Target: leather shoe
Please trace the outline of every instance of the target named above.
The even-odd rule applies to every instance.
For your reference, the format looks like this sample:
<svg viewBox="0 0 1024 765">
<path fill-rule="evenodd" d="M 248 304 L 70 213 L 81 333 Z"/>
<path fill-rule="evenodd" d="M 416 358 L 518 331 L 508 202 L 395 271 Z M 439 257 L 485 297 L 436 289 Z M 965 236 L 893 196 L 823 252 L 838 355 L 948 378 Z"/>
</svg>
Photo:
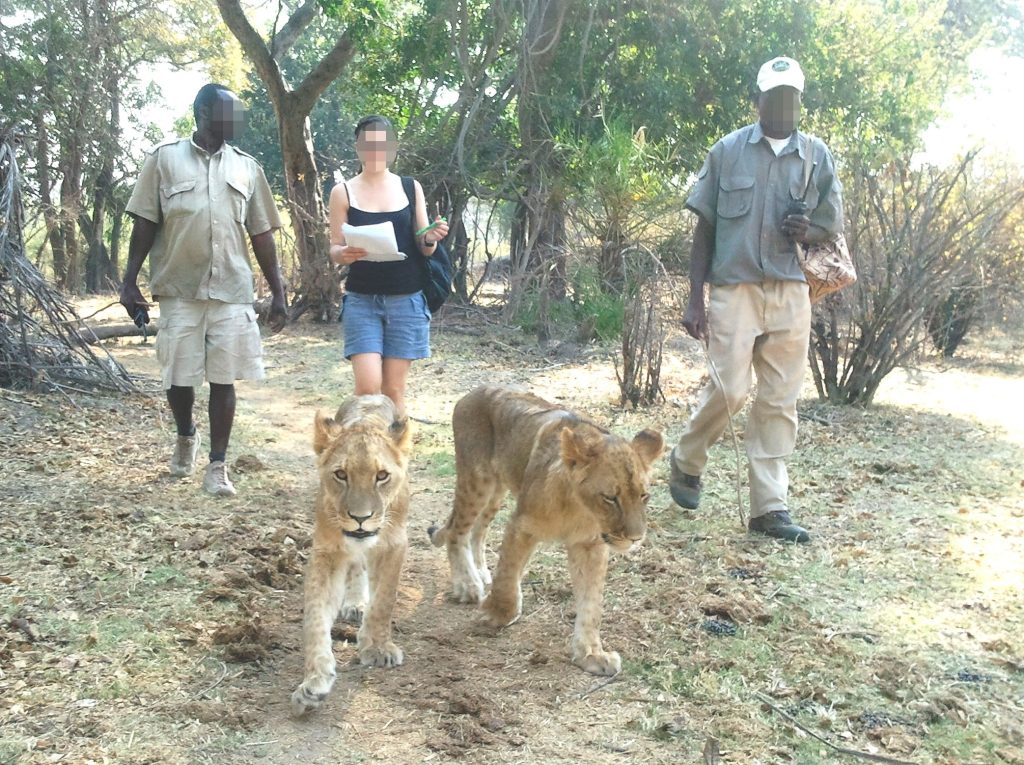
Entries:
<svg viewBox="0 0 1024 765">
<path fill-rule="evenodd" d="M 793 542 L 806 543 L 810 541 L 810 535 L 806 530 L 793 522 L 787 511 L 775 511 L 759 516 L 750 518 L 748 525 L 750 531 L 760 533 L 770 537 Z"/>
<path fill-rule="evenodd" d="M 684 508 L 691 509 L 696 509 L 699 503 L 702 485 L 700 477 L 683 473 L 676 465 L 674 459 L 670 458 L 671 472 L 669 486 L 671 496 L 675 503 Z"/>
</svg>

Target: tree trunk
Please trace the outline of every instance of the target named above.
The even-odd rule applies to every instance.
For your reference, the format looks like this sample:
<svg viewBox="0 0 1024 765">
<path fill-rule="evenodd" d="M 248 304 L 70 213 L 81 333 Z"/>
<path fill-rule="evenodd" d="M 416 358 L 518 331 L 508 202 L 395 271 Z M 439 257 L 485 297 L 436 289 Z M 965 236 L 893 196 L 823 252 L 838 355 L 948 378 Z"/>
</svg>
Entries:
<svg viewBox="0 0 1024 765">
<path fill-rule="evenodd" d="M 54 281 L 60 285 L 66 278 L 67 266 L 57 212 L 52 202 L 53 187 L 50 175 L 49 136 L 44 114 L 41 109 L 35 116 L 36 137 L 36 172 L 42 210 L 46 227 L 46 234 L 51 250 Z"/>
<path fill-rule="evenodd" d="M 339 292 L 337 281 L 328 259 L 329 241 L 326 231 L 323 200 L 321 195 L 308 118 L 318 97 L 341 73 L 356 53 L 352 30 L 347 30 L 293 91 L 286 82 L 278 62 L 317 14 L 317 0 L 305 0 L 273 38 L 271 48 L 249 22 L 238 0 L 216 0 L 221 16 L 266 86 L 278 123 L 289 205 L 300 262 L 300 286 L 295 308 L 301 311 L 310 311 L 320 320 L 329 321 Z"/>
<path fill-rule="evenodd" d="M 550 134 L 541 100 L 550 80 L 562 76 L 551 68 L 567 13 L 568 0 L 540 0 L 528 7 L 519 62 L 518 89 L 519 107 L 517 113 L 522 151 L 528 159 L 525 181 L 524 201 L 527 208 L 527 228 L 525 242 L 526 267 L 530 272 L 540 273 L 548 297 L 558 300 L 566 295 L 565 271 L 565 216 L 563 195 L 559 188 L 564 169 L 555 154 L 553 138 Z"/>
<path fill-rule="evenodd" d="M 292 225 L 299 258 L 300 270 L 297 302 L 319 320 L 325 322 L 330 320 L 339 295 L 339 284 L 329 260 L 329 241 L 324 207 L 314 155 L 308 116 L 290 113 L 287 108 L 279 112 L 279 131 Z"/>
</svg>

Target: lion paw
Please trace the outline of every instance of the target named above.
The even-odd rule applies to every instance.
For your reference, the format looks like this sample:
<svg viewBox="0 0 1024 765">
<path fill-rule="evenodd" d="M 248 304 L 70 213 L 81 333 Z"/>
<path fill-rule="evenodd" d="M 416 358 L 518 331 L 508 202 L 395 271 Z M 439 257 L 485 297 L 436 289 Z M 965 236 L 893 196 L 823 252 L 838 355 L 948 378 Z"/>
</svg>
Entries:
<svg viewBox="0 0 1024 765">
<path fill-rule="evenodd" d="M 358 603 L 352 604 L 346 603 L 340 608 L 340 617 L 345 621 L 354 624 L 361 624 L 364 613 L 364 603 Z"/>
<path fill-rule="evenodd" d="M 402 664 L 404 660 L 404 655 L 402 649 L 390 641 L 380 645 L 374 645 L 359 649 L 358 653 L 361 664 L 365 666 L 384 667 L 396 667 Z"/>
<path fill-rule="evenodd" d="M 484 587 L 490 586 L 492 583 L 492 577 L 489 569 L 486 565 L 478 568 L 478 573 L 481 581 Z"/>
<path fill-rule="evenodd" d="M 452 598 L 455 602 L 469 604 L 474 604 L 479 603 L 483 600 L 484 594 L 484 588 L 482 583 L 476 580 L 467 578 L 452 581 Z"/>
<path fill-rule="evenodd" d="M 292 713 L 296 716 L 300 716 L 319 707 L 328 694 L 335 680 L 335 673 L 328 675 L 319 675 L 306 678 L 296 689 L 291 696 L 291 705 Z"/>
<path fill-rule="evenodd" d="M 574 657 L 573 663 L 587 672 L 593 674 L 603 676 L 610 676 L 618 674 L 621 670 L 621 660 L 619 654 L 613 651 L 609 652 L 600 651 L 587 654 L 581 657 Z"/>
<path fill-rule="evenodd" d="M 504 603 L 496 601 L 492 596 L 488 596 L 482 603 L 481 606 L 485 619 L 488 625 L 494 628 L 500 628 L 509 626 L 514 623 L 520 618 L 521 612 L 518 606 L 515 604 Z"/>
</svg>

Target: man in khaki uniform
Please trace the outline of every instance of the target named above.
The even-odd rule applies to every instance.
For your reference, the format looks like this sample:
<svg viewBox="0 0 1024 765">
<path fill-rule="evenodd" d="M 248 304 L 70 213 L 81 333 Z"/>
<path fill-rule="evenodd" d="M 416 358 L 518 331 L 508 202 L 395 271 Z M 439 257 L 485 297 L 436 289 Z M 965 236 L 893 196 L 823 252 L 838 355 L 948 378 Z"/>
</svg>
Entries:
<svg viewBox="0 0 1024 765">
<path fill-rule="evenodd" d="M 287 305 L 272 232 L 282 225 L 268 184 L 258 161 L 228 143 L 242 129 L 243 107 L 235 95 L 222 85 L 210 84 L 200 89 L 193 104 L 197 130 L 191 137 L 160 144 L 146 159 L 126 210 L 134 219 L 128 262 L 119 300 L 138 325 L 148 321 L 149 305 L 136 284 L 145 257 L 151 256 L 150 285 L 154 300 L 160 303 L 160 330 L 157 336 L 157 354 L 162 370 L 162 381 L 176 422 L 178 437 L 170 463 L 172 477 L 191 476 L 201 442 L 193 421 L 194 387 L 209 381 L 210 454 L 203 482 L 205 491 L 221 497 L 236 494 L 227 472 L 226 454 L 235 412 L 235 380 L 263 378 L 261 341 L 253 307 L 253 279 L 245 238 L 247 233 L 257 260 L 273 294 L 268 323 L 274 333 L 285 325 Z"/>
<path fill-rule="evenodd" d="M 757 376 L 757 394 L 748 416 L 745 435 L 751 503 L 750 530 L 785 540 L 807 543 L 810 534 L 791 520 L 787 507 L 788 476 L 784 459 L 794 450 L 797 428 L 796 404 L 803 383 L 809 338 L 811 311 L 807 285 L 797 260 L 796 244 L 818 243 L 841 232 L 843 223 L 841 189 L 832 155 L 824 143 L 797 130 L 804 76 L 797 61 L 780 56 L 764 64 L 757 75 L 759 121 L 725 136 L 712 147 L 686 204 L 697 216 L 690 268 L 691 296 L 683 323 L 690 336 L 706 342 L 711 363 L 711 381 L 700 394 L 698 408 L 670 456 L 670 493 L 677 504 L 692 509 L 698 506 L 708 449 L 724 434 L 730 414 L 740 411 L 750 388 L 752 370 Z M 807 214 L 794 212 L 793 201 L 805 201 Z M 704 305 L 704 284 L 710 284 L 708 308 Z M 805 183 L 805 169 L 810 169 L 809 183 Z"/>
</svg>

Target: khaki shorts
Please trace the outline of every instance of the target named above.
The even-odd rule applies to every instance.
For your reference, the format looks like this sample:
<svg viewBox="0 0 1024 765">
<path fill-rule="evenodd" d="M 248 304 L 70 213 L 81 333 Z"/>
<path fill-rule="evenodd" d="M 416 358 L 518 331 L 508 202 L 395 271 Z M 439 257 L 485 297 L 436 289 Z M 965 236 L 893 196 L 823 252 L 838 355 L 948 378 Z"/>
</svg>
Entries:
<svg viewBox="0 0 1024 765">
<path fill-rule="evenodd" d="M 169 297 L 159 299 L 160 309 L 159 330 L 156 340 L 157 357 L 161 366 L 163 387 L 167 389 L 172 386 L 195 387 L 203 383 L 204 378 L 211 383 L 228 385 L 240 379 L 256 380 L 264 377 L 261 342 L 255 312 L 250 304 L 225 303 L 217 300 L 192 300 Z"/>
</svg>

